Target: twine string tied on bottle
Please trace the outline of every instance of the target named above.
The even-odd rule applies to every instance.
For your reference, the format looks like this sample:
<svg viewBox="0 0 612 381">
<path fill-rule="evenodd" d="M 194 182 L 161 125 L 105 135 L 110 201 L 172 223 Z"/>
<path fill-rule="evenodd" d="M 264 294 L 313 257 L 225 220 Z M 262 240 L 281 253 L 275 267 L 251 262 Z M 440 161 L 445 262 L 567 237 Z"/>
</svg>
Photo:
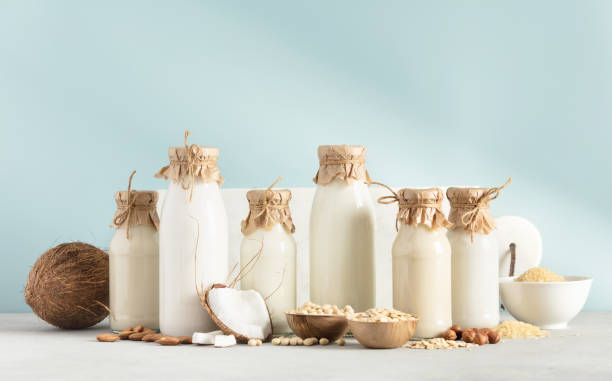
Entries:
<svg viewBox="0 0 612 381">
<path fill-rule="evenodd" d="M 512 177 L 509 177 L 507 181 L 502 186 L 490 188 L 484 193 L 479 198 L 475 203 L 469 204 L 453 204 L 453 207 L 458 208 L 472 208 L 470 210 L 461 216 L 461 223 L 465 226 L 465 230 L 470 231 L 472 243 L 474 234 L 477 229 L 478 220 L 483 220 L 485 231 L 491 231 L 494 227 L 489 224 L 489 222 L 482 218 L 483 211 L 489 208 L 489 202 L 499 197 L 500 191 L 510 184 Z"/>
<path fill-rule="evenodd" d="M 126 204 L 119 207 L 124 210 L 115 217 L 113 221 L 115 225 L 120 226 L 125 222 L 126 226 L 126 238 L 130 239 L 129 238 L 129 230 L 131 213 L 136 197 L 132 197 L 131 191 L 132 179 L 136 172 L 135 169 L 131 174 L 129 178 L 127 193 L 128 198 Z"/>
</svg>

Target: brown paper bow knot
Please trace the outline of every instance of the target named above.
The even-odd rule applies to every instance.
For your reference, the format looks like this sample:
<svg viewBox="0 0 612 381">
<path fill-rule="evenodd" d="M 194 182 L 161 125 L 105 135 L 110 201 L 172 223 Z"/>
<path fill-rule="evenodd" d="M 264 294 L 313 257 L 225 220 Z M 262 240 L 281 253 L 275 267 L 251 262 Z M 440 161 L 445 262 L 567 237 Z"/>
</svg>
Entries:
<svg viewBox="0 0 612 381">
<path fill-rule="evenodd" d="M 275 223 L 280 223 L 288 233 L 295 233 L 295 227 L 292 221 L 288 203 L 291 197 L 290 190 L 279 190 L 275 191 L 271 189 L 282 180 L 282 175 L 276 181 L 263 191 L 259 190 L 252 190 L 246 193 L 249 201 L 249 213 L 246 219 L 241 222 L 241 230 L 243 234 L 247 235 L 251 233 L 259 226 L 269 230 Z"/>
<path fill-rule="evenodd" d="M 502 186 L 490 188 L 473 204 L 456 204 L 452 207 L 471 207 L 473 208 L 461 216 L 461 221 L 464 226 L 466 231 L 470 231 L 472 243 L 474 232 L 480 230 L 480 228 L 487 234 L 494 230 L 495 226 L 487 218 L 483 218 L 483 214 L 484 210 L 488 209 L 490 201 L 495 200 L 499 195 L 501 190 L 505 188 L 512 181 L 512 177 L 509 177 L 507 181 Z"/>
<path fill-rule="evenodd" d="M 192 201 L 193 189 L 195 181 L 195 173 L 196 167 L 202 165 L 205 159 L 202 151 L 201 153 L 200 147 L 196 144 L 188 145 L 189 130 L 185 131 L 184 143 L 186 151 L 187 159 L 188 176 L 190 180 L 190 184 L 188 185 L 185 184 L 185 176 L 181 181 L 181 187 L 185 190 L 190 189 L 189 201 Z"/>
<path fill-rule="evenodd" d="M 131 211 L 134 203 L 137 197 L 131 197 L 131 186 L 133 177 L 137 171 L 134 170 L 131 174 L 129 178 L 128 188 L 127 190 L 128 198 L 127 203 L 124 210 L 114 218 L 113 223 L 118 226 L 122 225 L 125 222 L 127 222 L 126 229 L 126 238 L 129 238 L 129 222 L 131 215 Z"/>
</svg>

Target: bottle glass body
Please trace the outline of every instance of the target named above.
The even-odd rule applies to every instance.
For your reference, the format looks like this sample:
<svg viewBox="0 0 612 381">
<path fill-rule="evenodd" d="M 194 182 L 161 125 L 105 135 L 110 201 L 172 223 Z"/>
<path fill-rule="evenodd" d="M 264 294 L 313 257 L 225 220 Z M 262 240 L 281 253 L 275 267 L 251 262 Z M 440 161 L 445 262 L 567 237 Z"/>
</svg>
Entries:
<svg viewBox="0 0 612 381">
<path fill-rule="evenodd" d="M 321 304 L 350 305 L 357 311 L 364 311 L 375 306 L 375 251 L 374 230 L 375 226 L 374 205 L 367 185 L 362 181 L 354 181 L 348 185 L 344 180 L 336 179 L 324 186 L 318 185 L 314 197 L 310 219 L 310 299 L 315 303 Z"/>
<path fill-rule="evenodd" d="M 445 233 L 445 229 L 431 229 L 425 225 L 409 225 L 401 223 L 400 229 L 394 241 L 392 250 L 393 304 L 395 309 L 417 315 L 419 319 L 414 336 L 421 338 L 436 337 L 440 335 L 452 325 L 451 292 L 451 248 Z"/>
<path fill-rule="evenodd" d="M 162 333 L 174 336 L 191 335 L 195 332 L 208 332 L 218 329 L 202 306 L 197 290 L 201 290 L 216 282 L 224 282 L 228 271 L 228 243 L 227 218 L 219 186 L 216 182 L 205 182 L 197 177 L 193 186 L 193 193 L 190 201 L 190 189 L 184 189 L 180 183 L 171 182 L 165 197 L 160 218 L 159 246 L 160 256 L 159 284 L 160 300 L 160 329 Z"/>
<path fill-rule="evenodd" d="M 296 307 L 296 245 L 293 235 L 287 232 L 278 222 L 269 230 L 261 228 L 244 237 L 241 244 L 240 257 L 241 266 L 246 266 L 249 261 L 253 260 L 247 267 L 248 274 L 241 280 L 241 289 L 245 290 L 252 289 L 257 291 L 265 298 L 271 317 L 274 334 L 283 334 L 291 332 L 284 313 Z M 256 259 L 252 258 L 261 250 L 261 252 Z"/>
<path fill-rule="evenodd" d="M 110 286 L 109 290 L 110 323 L 111 331 L 122 331 L 131 326 L 141 325 L 154 330 L 159 329 L 159 257 L 158 234 L 152 225 L 138 225 L 129 227 L 129 239 L 126 235 L 126 227 L 121 227 L 117 229 L 111 241 L 109 249 L 109 276 Z"/>
<path fill-rule="evenodd" d="M 491 328 L 499 324 L 499 284 L 498 273 L 499 269 L 498 256 L 498 245 L 496 237 L 492 234 L 473 233 L 473 242 L 470 233 L 461 228 L 450 230 L 447 235 L 452 249 L 452 301 L 453 323 L 465 327 Z"/>
</svg>

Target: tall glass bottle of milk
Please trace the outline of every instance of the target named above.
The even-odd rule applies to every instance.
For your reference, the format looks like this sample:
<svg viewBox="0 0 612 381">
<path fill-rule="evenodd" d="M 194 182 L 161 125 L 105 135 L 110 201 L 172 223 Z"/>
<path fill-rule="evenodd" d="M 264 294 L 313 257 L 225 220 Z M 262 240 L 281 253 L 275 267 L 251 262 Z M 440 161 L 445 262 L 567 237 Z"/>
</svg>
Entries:
<svg viewBox="0 0 612 381">
<path fill-rule="evenodd" d="M 139 191 L 131 190 L 131 176 L 128 191 L 118 191 L 115 195 L 117 210 L 111 223 L 116 230 L 109 247 L 110 309 L 112 313 L 110 317 L 110 326 L 113 331 L 122 331 L 131 326 L 141 325 L 153 329 L 159 329 L 159 309 L 158 304 L 159 294 L 158 277 L 159 258 L 158 247 L 158 235 L 159 219 L 156 211 L 157 191 Z"/>
<path fill-rule="evenodd" d="M 392 196 L 380 198 L 379 202 L 388 197 L 399 203 L 399 208 L 396 223 L 400 225 L 392 249 L 393 307 L 398 310 L 417 315 L 419 319 L 414 337 L 427 338 L 439 336 L 452 325 L 451 304 L 451 249 L 446 234 L 446 227 L 450 226 L 441 209 L 443 194 L 440 188 L 418 189 L 403 188 Z"/>
<path fill-rule="evenodd" d="M 314 181 L 317 185 L 310 216 L 310 300 L 319 304 L 351 305 L 359 312 L 375 306 L 375 277 L 374 206 L 368 187 L 370 179 L 365 166 L 366 150 L 363 146 L 331 145 L 317 148 L 320 166 Z"/>
<path fill-rule="evenodd" d="M 201 305 L 198 291 L 215 282 L 224 282 L 228 272 L 228 233 L 227 218 L 220 190 L 223 179 L 217 166 L 218 148 L 201 146 L 194 144 L 187 146 L 188 131 L 185 135 L 185 146 L 173 147 L 169 148 L 170 164 L 159 171 L 155 176 L 171 180 L 162 207 L 159 236 L 160 266 L 160 332 L 173 336 L 191 335 L 195 332 L 207 332 L 218 329 Z"/>
<path fill-rule="evenodd" d="M 265 298 L 272 320 L 273 334 L 289 333 L 290 331 L 284 312 L 296 308 L 296 245 L 293 235 L 295 227 L 292 221 L 289 205 L 291 198 L 290 190 L 274 190 L 270 189 L 264 190 L 248 190 L 246 197 L 249 203 L 249 213 L 246 219 L 241 223 L 241 230 L 244 235 L 241 245 L 240 261 L 246 275 L 241 279 L 241 286 L 243 290 L 253 289 L 257 291 Z"/>
<path fill-rule="evenodd" d="M 489 210 L 489 202 L 498 196 L 500 188 L 462 188 L 452 187 L 447 189 L 447 197 L 450 201 L 451 209 L 448 220 L 454 225 L 447 235 L 452 249 L 452 307 L 453 323 L 465 327 L 491 328 L 499 323 L 499 281 L 498 277 L 499 259 L 498 243 L 494 234 L 490 234 L 494 229 L 494 221 Z"/>
</svg>

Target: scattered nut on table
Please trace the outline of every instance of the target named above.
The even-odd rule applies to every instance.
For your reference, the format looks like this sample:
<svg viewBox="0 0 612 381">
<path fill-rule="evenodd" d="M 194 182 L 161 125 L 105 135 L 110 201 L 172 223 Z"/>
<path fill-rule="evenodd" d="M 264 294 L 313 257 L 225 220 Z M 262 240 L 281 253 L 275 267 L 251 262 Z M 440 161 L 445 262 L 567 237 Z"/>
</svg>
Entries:
<svg viewBox="0 0 612 381">
<path fill-rule="evenodd" d="M 250 346 L 260 346 L 262 345 L 262 341 L 260 339 L 256 339 L 252 338 L 250 339 L 249 339 L 247 344 Z"/>
<path fill-rule="evenodd" d="M 303 341 L 303 345 L 308 346 L 310 346 L 318 343 L 318 339 L 313 337 L 312 338 L 308 338 Z"/>
<path fill-rule="evenodd" d="M 446 340 L 456 340 L 457 338 L 457 334 L 454 330 L 450 329 L 446 331 L 445 331 L 443 335 L 443 338 Z"/>
<path fill-rule="evenodd" d="M 119 336 L 114 334 L 101 334 L 97 336 L 96 339 L 101 342 L 114 342 L 118 340 L 119 340 Z"/>
</svg>

